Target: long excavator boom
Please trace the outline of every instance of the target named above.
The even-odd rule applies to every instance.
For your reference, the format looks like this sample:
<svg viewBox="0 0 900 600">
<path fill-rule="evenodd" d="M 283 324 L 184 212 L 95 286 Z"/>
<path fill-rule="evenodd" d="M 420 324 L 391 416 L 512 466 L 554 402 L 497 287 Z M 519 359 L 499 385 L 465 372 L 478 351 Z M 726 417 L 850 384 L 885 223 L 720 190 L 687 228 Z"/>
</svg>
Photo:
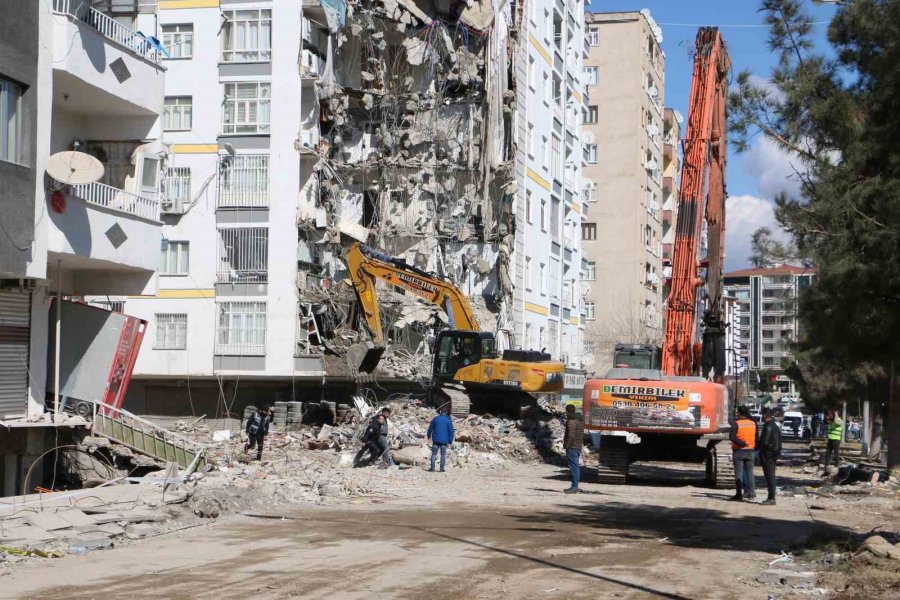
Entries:
<svg viewBox="0 0 900 600">
<path fill-rule="evenodd" d="M 726 103 L 730 62 L 723 39 L 717 28 L 705 27 L 699 30 L 696 42 L 688 119 L 683 149 L 684 156 L 681 180 L 681 189 L 674 246 L 671 286 L 666 309 L 662 369 L 666 374 L 684 376 L 699 374 L 706 376 L 713 369 L 717 381 L 721 381 L 724 371 L 724 325 L 722 315 L 722 265 L 724 257 L 726 131 Z M 703 336 L 702 357 L 695 352 L 698 289 L 704 285 L 706 289 L 707 302 L 703 319 Z M 707 226 L 707 257 L 701 264 L 698 259 L 704 221 Z M 700 277 L 700 266 L 707 268 L 705 281 Z"/>
<path fill-rule="evenodd" d="M 376 280 L 381 279 L 392 285 L 402 288 L 443 309 L 448 317 L 450 330 L 481 331 L 467 297 L 455 285 L 435 275 L 426 272 L 414 266 L 356 242 L 352 245 L 345 256 L 351 280 L 357 294 L 365 323 L 377 348 L 384 348 L 384 335 L 381 320 Z"/>
</svg>

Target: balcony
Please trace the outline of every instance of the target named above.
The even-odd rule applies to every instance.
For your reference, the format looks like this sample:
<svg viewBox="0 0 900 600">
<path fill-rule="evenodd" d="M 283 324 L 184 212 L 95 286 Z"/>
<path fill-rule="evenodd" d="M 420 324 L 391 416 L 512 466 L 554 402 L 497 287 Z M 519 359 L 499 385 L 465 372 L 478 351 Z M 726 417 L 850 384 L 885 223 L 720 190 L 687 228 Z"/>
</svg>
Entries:
<svg viewBox="0 0 900 600">
<path fill-rule="evenodd" d="M 62 276 L 64 292 L 79 295 L 104 294 L 102 295 L 155 293 L 154 273 L 158 266 L 162 234 L 159 220 L 160 205 L 156 198 L 134 193 L 102 183 L 66 186 L 54 182 L 54 191 L 48 192 L 48 261 L 51 267 L 63 271 L 53 276 Z"/>
<path fill-rule="evenodd" d="M 162 110 L 164 90 L 164 69 L 159 63 L 158 51 L 143 33 L 131 30 L 111 17 L 91 7 L 89 2 L 82 0 L 52 0 L 53 17 L 53 86 L 54 104 L 64 103 L 66 111 L 86 115 L 119 116 L 158 115 Z"/>
</svg>

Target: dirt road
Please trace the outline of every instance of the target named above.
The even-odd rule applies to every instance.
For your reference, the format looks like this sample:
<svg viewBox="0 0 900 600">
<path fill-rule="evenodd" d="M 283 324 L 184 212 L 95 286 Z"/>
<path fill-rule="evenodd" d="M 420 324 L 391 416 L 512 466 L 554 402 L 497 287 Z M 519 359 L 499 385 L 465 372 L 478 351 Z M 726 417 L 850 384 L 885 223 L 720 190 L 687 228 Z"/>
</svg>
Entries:
<svg viewBox="0 0 900 600">
<path fill-rule="evenodd" d="M 474 598 L 765 598 L 767 590 L 754 579 L 781 550 L 805 543 L 810 537 L 838 539 L 886 522 L 897 528 L 897 511 L 865 500 L 851 511 L 818 499 L 812 509 L 809 498 L 786 491 L 777 507 L 725 502 L 729 492 L 700 488 L 701 470 L 685 468 L 671 471 L 652 466 L 636 467 L 637 483 L 623 487 L 587 483 L 583 495 L 562 495 L 566 472 L 549 465 L 521 465 L 501 470 L 422 475 L 434 479 L 434 488 L 481 489 L 451 502 L 432 503 L 427 495 L 413 499 L 365 498 L 333 507 L 292 508 L 279 518 L 236 516 L 205 526 L 86 555 L 41 562 L 0 581 L 0 597 L 28 599 L 148 598 L 199 599 L 250 598 L 427 598 L 431 600 Z M 781 480 L 788 487 L 803 483 L 800 474 Z"/>
</svg>

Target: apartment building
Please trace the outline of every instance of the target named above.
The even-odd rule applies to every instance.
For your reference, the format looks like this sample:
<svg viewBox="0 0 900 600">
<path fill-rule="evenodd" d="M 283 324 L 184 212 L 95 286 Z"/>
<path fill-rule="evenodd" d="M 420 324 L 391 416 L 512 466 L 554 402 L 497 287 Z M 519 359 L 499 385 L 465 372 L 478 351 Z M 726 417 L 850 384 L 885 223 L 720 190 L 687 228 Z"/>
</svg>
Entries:
<svg viewBox="0 0 900 600">
<path fill-rule="evenodd" d="M 681 126 L 683 118 L 679 111 L 667 107 L 664 111 L 663 146 L 663 168 L 662 191 L 663 195 L 662 210 L 662 253 L 663 307 L 667 301 L 670 289 L 673 255 L 679 200 L 681 165 Z"/>
<path fill-rule="evenodd" d="M 811 268 L 788 265 L 766 268 L 751 268 L 724 274 L 725 296 L 735 299 L 735 314 L 729 323 L 730 333 L 726 338 L 726 354 L 735 357 L 737 364 L 744 364 L 750 371 L 751 384 L 761 371 L 781 371 L 791 363 L 792 357 L 787 342 L 797 339 L 799 324 L 797 299 L 802 290 L 809 285 L 816 272 Z M 795 393 L 794 384 L 785 376 L 776 374 L 775 381 L 776 389 L 783 393 Z"/>
<path fill-rule="evenodd" d="M 576 371 L 582 359 L 583 323 L 579 277 L 581 219 L 586 210 L 580 191 L 583 33 L 583 6 L 579 0 L 424 8 L 410 1 L 380 2 L 353 12 L 340 0 L 304 1 L 160 0 L 158 36 L 165 49 L 166 86 L 162 125 L 168 156 L 162 201 L 163 239 L 159 256 L 158 293 L 109 298 L 121 309 L 150 323 L 129 393 L 129 408 L 150 413 L 232 410 L 261 397 L 269 401 L 311 394 L 330 382 L 351 381 L 357 375 L 343 357 L 346 347 L 364 335 L 341 254 L 352 242 L 362 242 L 460 285 L 474 302 L 482 329 L 496 331 L 502 347 L 544 348 Z M 428 333 L 441 325 L 442 317 L 410 296 L 385 288 L 380 296 L 389 349 L 376 376 L 381 383 L 426 377 L 430 369 Z"/>
<path fill-rule="evenodd" d="M 665 83 L 665 58 L 660 46 L 662 39 L 661 31 L 647 10 L 636 12 L 586 13 L 586 35 L 589 47 L 584 69 L 589 98 L 582 140 L 585 145 L 584 194 L 588 200 L 589 216 L 582 223 L 582 248 L 586 263 L 583 276 L 585 287 L 586 337 L 596 353 L 595 370 L 602 372 L 611 365 L 612 350 L 616 341 L 658 343 L 662 340 L 663 284 L 664 156 L 668 157 L 670 170 L 675 169 L 675 146 L 666 150 L 664 101 Z"/>
<path fill-rule="evenodd" d="M 159 213 L 159 183 L 164 154 L 158 142 L 165 73 L 156 47 L 140 31 L 155 32 L 155 11 L 143 12 L 135 2 L 81 2 L 74 0 L 10 0 L 0 27 L 0 233 L 0 419 L 4 424 L 0 431 L 2 493 L 18 492 L 22 476 L 55 438 L 51 430 L 64 426 L 62 412 L 52 419 L 49 410 L 57 399 L 56 371 L 51 361 L 57 339 L 86 335 L 85 328 L 51 309 L 53 298 L 72 301 L 91 295 L 152 294 L 156 292 L 156 270 L 162 226 Z M 59 174 L 48 157 L 72 149 L 93 155 L 105 167 L 101 180 L 76 185 L 55 179 L 46 170 Z M 31 482 L 40 481 L 41 465 L 36 464 Z"/>
</svg>

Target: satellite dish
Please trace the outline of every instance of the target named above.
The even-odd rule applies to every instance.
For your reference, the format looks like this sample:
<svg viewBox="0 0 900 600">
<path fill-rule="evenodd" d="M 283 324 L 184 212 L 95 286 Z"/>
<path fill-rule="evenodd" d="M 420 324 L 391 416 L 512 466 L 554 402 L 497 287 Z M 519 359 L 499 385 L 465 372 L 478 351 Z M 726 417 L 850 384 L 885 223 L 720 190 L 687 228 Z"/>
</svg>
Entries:
<svg viewBox="0 0 900 600">
<path fill-rule="evenodd" d="M 47 173 L 58 182 L 71 185 L 86 184 L 96 182 L 104 176 L 104 165 L 94 157 L 86 153 L 75 151 L 64 151 L 52 155 L 47 159 L 45 168 Z"/>
</svg>

